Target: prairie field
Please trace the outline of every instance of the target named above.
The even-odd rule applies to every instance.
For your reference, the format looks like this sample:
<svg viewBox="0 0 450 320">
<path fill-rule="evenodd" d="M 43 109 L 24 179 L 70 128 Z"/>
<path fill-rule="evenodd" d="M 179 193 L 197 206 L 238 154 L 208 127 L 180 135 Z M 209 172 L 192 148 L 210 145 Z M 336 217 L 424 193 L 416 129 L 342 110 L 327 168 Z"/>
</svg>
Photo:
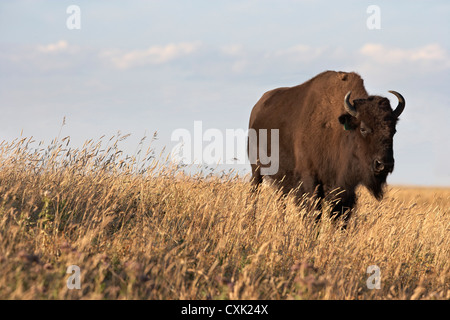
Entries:
<svg viewBox="0 0 450 320">
<path fill-rule="evenodd" d="M 252 193 L 248 180 L 232 173 L 217 175 L 186 175 L 150 150 L 139 150 L 135 156 L 124 156 L 117 146 L 123 137 L 116 136 L 108 140 L 89 141 L 81 148 L 70 148 L 70 137 L 54 141 L 48 146 L 38 145 L 30 137 L 0 143 L 0 299 L 306 299 L 450 299 L 450 189 L 400 186 L 388 186 L 384 199 L 378 203 L 365 189 L 360 188 L 357 208 L 346 229 L 327 218 L 330 206 L 324 205 L 322 222 L 315 224 L 314 215 L 318 213 L 294 204 L 292 197 L 283 197 L 269 185 L 264 185 L 258 194 Z M 79 279 L 72 278 L 71 266 L 79 267 Z M 78 281 L 80 288 L 70 286 Z"/>
</svg>

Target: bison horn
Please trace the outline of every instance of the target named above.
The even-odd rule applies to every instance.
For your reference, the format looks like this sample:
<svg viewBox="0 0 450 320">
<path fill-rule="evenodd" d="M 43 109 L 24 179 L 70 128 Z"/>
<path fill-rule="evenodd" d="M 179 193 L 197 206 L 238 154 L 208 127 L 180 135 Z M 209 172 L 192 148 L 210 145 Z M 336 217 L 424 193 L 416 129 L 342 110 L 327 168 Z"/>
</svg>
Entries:
<svg viewBox="0 0 450 320">
<path fill-rule="evenodd" d="M 349 98 L 350 100 L 351 91 L 349 91 L 346 95 L 344 99 L 344 107 L 347 112 L 354 117 L 357 117 L 357 111 L 355 107 L 350 103 Z"/>
<path fill-rule="evenodd" d="M 403 96 L 399 93 L 391 90 L 392 91 L 388 91 L 393 94 L 397 97 L 399 102 L 398 101 L 398 105 L 396 108 L 393 112 L 394 115 L 398 118 L 401 114 L 403 111 L 405 107 L 405 100 Z"/>
</svg>

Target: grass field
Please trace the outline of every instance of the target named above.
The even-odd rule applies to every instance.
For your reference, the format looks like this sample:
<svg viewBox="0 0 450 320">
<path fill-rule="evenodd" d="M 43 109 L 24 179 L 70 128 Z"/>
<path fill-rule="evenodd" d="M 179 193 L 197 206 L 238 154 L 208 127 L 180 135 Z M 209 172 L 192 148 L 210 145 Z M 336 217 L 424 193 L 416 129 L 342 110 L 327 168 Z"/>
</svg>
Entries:
<svg viewBox="0 0 450 320">
<path fill-rule="evenodd" d="M 259 195 L 251 194 L 249 183 L 236 176 L 208 177 L 187 177 L 175 168 L 168 167 L 148 150 L 131 157 L 124 157 L 116 145 L 122 138 L 116 137 L 108 141 L 88 142 L 82 149 L 71 149 L 69 138 L 54 142 L 48 147 L 38 146 L 29 139 L 0 143 L 0 299 L 450 299 L 450 188 L 389 187 L 384 199 L 379 203 L 363 189 L 359 190 L 358 208 L 345 231 L 325 218 L 319 225 L 313 223 L 312 212 L 296 207 L 291 198 L 283 199 L 269 186 L 264 186 Z M 76 283 L 67 270 L 72 264 L 79 267 L 81 289 L 68 289 L 68 283 Z M 374 278 L 379 275 L 380 287 L 376 289 Z"/>
</svg>

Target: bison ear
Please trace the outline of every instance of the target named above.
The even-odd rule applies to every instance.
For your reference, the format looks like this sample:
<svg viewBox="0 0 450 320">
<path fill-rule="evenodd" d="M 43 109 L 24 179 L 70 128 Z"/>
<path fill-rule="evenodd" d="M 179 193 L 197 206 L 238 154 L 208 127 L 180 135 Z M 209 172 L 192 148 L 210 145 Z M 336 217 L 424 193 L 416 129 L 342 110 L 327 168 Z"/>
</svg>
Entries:
<svg viewBox="0 0 450 320">
<path fill-rule="evenodd" d="M 352 130 L 356 129 L 357 125 L 353 122 L 353 117 L 347 113 L 346 114 L 342 114 L 338 119 L 340 123 L 344 126 L 344 130 Z"/>
</svg>

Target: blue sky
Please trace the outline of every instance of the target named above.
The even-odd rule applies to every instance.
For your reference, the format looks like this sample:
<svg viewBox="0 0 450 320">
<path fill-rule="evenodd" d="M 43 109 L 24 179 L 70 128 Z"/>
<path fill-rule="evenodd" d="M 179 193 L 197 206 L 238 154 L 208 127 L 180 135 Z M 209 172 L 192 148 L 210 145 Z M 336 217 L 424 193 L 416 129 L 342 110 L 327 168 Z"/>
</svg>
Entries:
<svg viewBox="0 0 450 320">
<path fill-rule="evenodd" d="M 19 1 L 0 1 L 0 139 L 11 140 L 23 134 L 49 143 L 59 132 L 63 117 L 67 119 L 61 135 L 71 137 L 71 144 L 81 146 L 84 141 L 113 135 L 118 131 L 132 134 L 121 146 L 125 151 L 134 152 L 140 139 L 157 131 L 159 138 L 155 146 L 171 146 L 170 135 L 177 128 L 193 129 L 194 120 L 202 120 L 204 128 L 247 128 L 251 108 L 265 91 L 278 87 L 297 85 L 325 70 L 356 71 L 363 77 L 368 93 L 386 96 L 395 104 L 396 100 L 387 90 L 397 90 L 405 96 L 407 105 L 399 123 L 394 142 L 396 169 L 387 180 L 392 184 L 438 185 L 450 187 L 450 98 L 449 94 L 450 74 L 450 3 L 446 1 L 318 1 L 311 0 L 243 1 Z M 81 30 L 69 30 L 66 26 L 68 5 L 78 5 L 81 10 Z M 377 5 L 380 9 L 381 29 L 371 30 L 366 27 L 368 5 Z"/>
</svg>

